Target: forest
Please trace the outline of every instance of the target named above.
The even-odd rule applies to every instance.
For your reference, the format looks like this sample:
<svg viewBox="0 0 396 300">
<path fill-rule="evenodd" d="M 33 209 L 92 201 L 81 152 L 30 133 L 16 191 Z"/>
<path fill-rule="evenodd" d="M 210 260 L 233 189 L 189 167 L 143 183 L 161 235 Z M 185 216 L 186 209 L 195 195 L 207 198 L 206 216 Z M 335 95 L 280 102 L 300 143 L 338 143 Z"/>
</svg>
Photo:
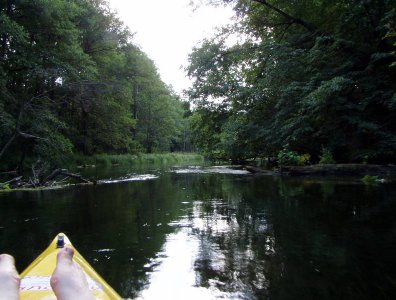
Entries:
<svg viewBox="0 0 396 300">
<path fill-rule="evenodd" d="M 276 0 L 206 0 L 210 5 L 231 5 L 237 14 L 231 25 L 219 29 L 215 35 L 207 38 L 191 50 L 186 74 L 192 81 L 192 87 L 186 91 L 186 102 L 162 81 L 154 62 L 134 43 L 133 34 L 119 19 L 106 0 L 1 0 L 0 12 L 0 171 L 21 170 L 41 160 L 60 167 L 73 153 L 88 156 L 99 154 L 128 154 L 196 150 L 213 160 L 244 161 L 254 159 L 274 160 L 284 164 L 331 163 L 367 163 L 396 164 L 396 0 L 304 0 L 298 1 Z"/>
<path fill-rule="evenodd" d="M 1 0 L 0 8 L 0 171 L 20 170 L 39 161 L 59 166 L 74 153 L 89 156 L 95 154 L 128 154 L 179 151 L 186 150 L 186 134 L 188 127 L 189 104 L 182 101 L 174 91 L 162 81 L 154 63 L 134 42 L 133 34 L 119 19 L 106 0 Z"/>
<path fill-rule="evenodd" d="M 291 164 L 318 163 L 396 163 L 396 42 L 396 0 L 303 0 L 299 1 L 279 0 L 211 0 L 212 5 L 231 5 L 238 16 L 233 25 L 221 29 L 216 36 L 209 38 L 194 48 L 189 58 L 188 74 L 194 83 L 188 94 L 195 108 L 191 121 L 192 135 L 195 143 L 208 157 L 238 161 L 259 158 L 272 158 Z"/>
</svg>

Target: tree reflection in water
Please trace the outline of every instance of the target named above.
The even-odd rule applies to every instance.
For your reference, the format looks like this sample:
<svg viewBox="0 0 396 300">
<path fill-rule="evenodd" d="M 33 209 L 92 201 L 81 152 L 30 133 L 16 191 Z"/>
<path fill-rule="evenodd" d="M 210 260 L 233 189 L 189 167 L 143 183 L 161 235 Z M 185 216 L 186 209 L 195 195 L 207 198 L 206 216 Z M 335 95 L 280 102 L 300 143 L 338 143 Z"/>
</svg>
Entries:
<svg viewBox="0 0 396 300">
<path fill-rule="evenodd" d="M 194 269 L 197 273 L 196 285 L 218 290 L 233 298 L 239 296 L 245 298 L 260 294 L 266 294 L 269 286 L 268 273 L 268 268 L 271 268 L 271 261 L 275 253 L 275 240 L 272 228 L 265 216 L 255 216 L 246 205 L 240 205 L 240 199 L 233 199 L 235 203 L 224 203 L 217 200 L 209 201 L 203 204 L 195 204 L 193 210 L 192 231 L 199 239 L 199 251 L 194 263 Z"/>
<path fill-rule="evenodd" d="M 207 175 L 190 178 L 188 190 L 194 199 L 185 203 L 184 216 L 171 223 L 176 232 L 169 234 L 164 247 L 163 258 L 156 277 L 142 294 L 148 295 L 156 289 L 158 296 L 170 291 L 174 299 L 206 299 L 222 298 L 243 299 L 334 299 L 334 297 L 348 299 L 369 299 L 376 296 L 380 290 L 386 295 L 392 295 L 392 281 L 384 281 L 384 273 L 378 278 L 371 276 L 370 272 L 378 273 L 385 271 L 378 259 L 369 259 L 380 248 L 388 261 L 392 256 L 391 251 L 386 250 L 396 238 L 390 229 L 396 223 L 390 217 L 395 210 L 395 205 L 391 195 L 396 193 L 393 187 L 375 188 L 366 188 L 357 181 L 342 181 L 327 179 L 259 178 L 247 177 L 232 178 Z M 374 217 L 374 223 L 389 229 L 377 231 L 372 222 Z M 395 270 L 389 267 L 387 276 L 393 276 Z M 171 290 L 167 288 L 178 281 Z M 379 206 L 388 207 L 384 211 Z"/>
<path fill-rule="evenodd" d="M 250 176 L 234 170 L 228 175 L 225 168 L 210 168 L 221 171 L 215 174 L 208 171 L 178 173 L 142 170 L 142 174 L 154 174 L 153 179 L 146 181 L 130 181 L 41 192 L 0 194 L 0 248 L 16 257 L 19 271 L 36 257 L 55 234 L 62 231 L 69 235 L 78 249 L 104 278 L 125 298 L 158 299 L 207 299 L 222 298 L 245 299 L 396 299 L 396 261 L 393 256 L 396 251 L 396 186 L 392 184 L 365 186 L 359 180 L 319 178 L 283 178 L 268 176 Z"/>
</svg>

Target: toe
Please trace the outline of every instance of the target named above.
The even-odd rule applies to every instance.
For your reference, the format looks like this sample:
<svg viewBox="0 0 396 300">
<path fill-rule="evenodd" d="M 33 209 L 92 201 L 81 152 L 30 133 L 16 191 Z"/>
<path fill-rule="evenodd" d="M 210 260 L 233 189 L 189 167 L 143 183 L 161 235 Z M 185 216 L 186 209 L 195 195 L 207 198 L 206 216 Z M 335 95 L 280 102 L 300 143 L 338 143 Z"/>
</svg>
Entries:
<svg viewBox="0 0 396 300">
<path fill-rule="evenodd" d="M 73 260 L 74 251 L 72 247 L 66 246 L 66 247 L 62 249 L 59 251 L 57 256 L 58 264 L 62 265 L 66 264 L 68 265 L 72 264 Z"/>
<path fill-rule="evenodd" d="M 13 257 L 7 254 L 1 254 L 0 257 L 0 267 L 1 269 L 5 269 L 10 270 L 8 269 L 13 269 L 15 264 L 15 261 Z"/>
</svg>

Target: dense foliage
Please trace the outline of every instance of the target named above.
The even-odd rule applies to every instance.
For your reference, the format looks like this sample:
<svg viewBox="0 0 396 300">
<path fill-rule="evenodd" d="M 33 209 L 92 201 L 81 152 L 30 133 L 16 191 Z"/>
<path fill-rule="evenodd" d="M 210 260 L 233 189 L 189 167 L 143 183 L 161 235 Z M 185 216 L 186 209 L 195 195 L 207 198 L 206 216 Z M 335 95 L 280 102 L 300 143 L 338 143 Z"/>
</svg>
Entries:
<svg viewBox="0 0 396 300">
<path fill-rule="evenodd" d="M 319 0 L 290 1 L 284 0 L 218 0 L 211 3 L 232 5 L 239 16 L 234 25 L 223 29 L 216 37 L 206 40 L 193 50 L 187 70 L 194 83 L 188 94 L 196 107 L 192 120 L 192 128 L 196 145 L 210 157 L 237 160 L 261 157 L 277 157 L 279 153 L 294 153 L 309 156 L 314 163 L 322 159 L 324 148 L 328 157 L 339 162 L 374 162 L 387 163 L 396 161 L 396 57 L 395 52 L 396 0 L 333 1 Z"/>
<path fill-rule="evenodd" d="M 55 163 L 74 151 L 88 155 L 99 153 L 128 153 L 179 150 L 186 149 L 186 127 L 185 112 L 188 108 L 171 89 L 162 82 L 154 64 L 133 42 L 133 36 L 110 10 L 106 0 L 1 0 L 0 6 L 0 170 L 41 160 Z"/>
</svg>

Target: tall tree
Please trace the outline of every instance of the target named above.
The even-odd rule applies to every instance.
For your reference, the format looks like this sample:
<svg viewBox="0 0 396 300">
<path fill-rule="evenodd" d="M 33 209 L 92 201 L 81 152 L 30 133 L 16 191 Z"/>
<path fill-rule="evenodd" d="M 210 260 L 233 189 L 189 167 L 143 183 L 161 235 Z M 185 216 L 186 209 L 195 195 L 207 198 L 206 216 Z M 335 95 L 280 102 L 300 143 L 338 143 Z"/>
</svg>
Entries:
<svg viewBox="0 0 396 300">
<path fill-rule="evenodd" d="M 71 152 L 81 152 L 88 155 L 96 153 L 134 153 L 144 150 L 151 151 L 158 150 L 169 151 L 174 139 L 181 135 L 180 124 L 183 117 L 182 103 L 162 81 L 153 62 L 133 42 L 133 36 L 110 8 L 106 0 L 9 0 L 0 2 L 0 142 L 1 169 L 18 165 L 21 172 L 25 164 L 40 160 L 58 164 Z"/>
<path fill-rule="evenodd" d="M 241 150 L 236 152 L 241 159 L 254 156 L 274 155 L 286 146 L 300 153 L 311 153 L 313 158 L 317 159 L 323 146 L 330 149 L 338 161 L 361 161 L 386 162 L 395 160 L 396 136 L 394 101 L 395 93 L 395 69 L 388 67 L 395 61 L 394 46 L 390 33 L 394 25 L 396 4 L 394 0 L 384 1 L 307 1 L 292 2 L 283 0 L 263 1 L 242 1 L 216 1 L 224 3 L 233 4 L 240 17 L 238 23 L 194 50 L 190 57 L 189 75 L 194 79 L 194 85 L 190 92 L 190 98 L 200 106 L 208 106 L 208 99 L 217 98 L 217 102 L 228 103 L 228 120 L 223 130 L 227 143 L 218 143 L 218 150 L 225 147 L 233 151 L 225 151 L 225 157 L 235 156 L 235 147 Z M 229 35 L 239 35 L 242 42 L 231 47 L 227 41 Z M 230 148 L 232 132 L 237 135 L 243 132 L 244 139 L 236 139 L 236 144 Z"/>
<path fill-rule="evenodd" d="M 50 157 L 56 148 L 58 153 L 68 153 L 71 149 L 71 143 L 62 135 L 62 130 L 65 126 L 56 116 L 56 102 L 64 100 L 57 97 L 55 91 L 67 77 L 74 81 L 79 79 L 80 73 L 91 66 L 89 57 L 85 55 L 79 45 L 79 33 L 74 23 L 75 18 L 80 13 L 79 6 L 59 0 L 51 1 L 41 0 L 33 1 L 6 1 L 1 8 L 2 20 L 9 25 L 2 28 L 2 58 L 1 65 L 3 81 L 2 101 L 5 113 L 8 117 L 10 127 L 1 132 L 2 148 L 1 153 L 4 155 L 13 142 L 16 153 L 20 153 L 22 163 L 27 152 L 36 151 L 44 157 Z"/>
</svg>

